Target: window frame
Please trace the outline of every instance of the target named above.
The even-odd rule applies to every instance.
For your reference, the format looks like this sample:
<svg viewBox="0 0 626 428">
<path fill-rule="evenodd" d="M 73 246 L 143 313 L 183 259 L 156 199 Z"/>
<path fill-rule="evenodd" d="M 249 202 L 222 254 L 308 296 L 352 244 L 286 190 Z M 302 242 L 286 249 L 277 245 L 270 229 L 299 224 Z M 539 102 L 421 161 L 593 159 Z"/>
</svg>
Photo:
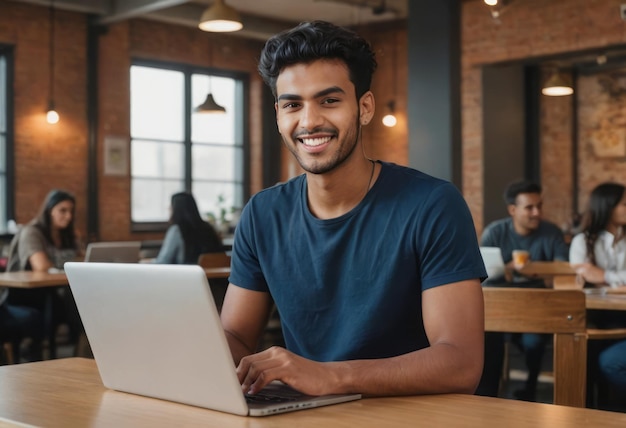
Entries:
<svg viewBox="0 0 626 428">
<path fill-rule="evenodd" d="M 149 67 L 180 72 L 184 75 L 184 106 L 185 111 L 183 144 L 184 148 L 184 191 L 191 191 L 192 185 L 192 159 L 191 118 L 193 113 L 191 103 L 191 77 L 195 74 L 203 74 L 218 77 L 231 78 L 240 81 L 242 94 L 242 105 L 238 107 L 237 113 L 238 121 L 242 124 L 241 137 L 242 144 L 234 146 L 242 148 L 242 173 L 241 182 L 244 205 L 250 196 L 249 172 L 250 164 L 250 137 L 249 112 L 250 108 L 249 73 L 232 70 L 228 70 L 178 63 L 136 58 L 131 58 L 131 66 Z M 167 221 L 161 222 L 137 222 L 132 219 L 132 171 L 130 171 L 129 213 L 131 232 L 164 232 L 169 225 Z M 131 151 L 133 139 L 131 134 L 129 149 Z"/>
<path fill-rule="evenodd" d="M 6 97 L 5 104 L 6 108 L 5 113 L 6 129 L 5 134 L 5 152 L 4 154 L 6 163 L 5 174 L 6 192 L 4 204 L 4 213 L 7 221 L 15 218 L 15 207 L 14 202 L 15 198 L 14 165 L 14 92 L 13 88 L 14 84 L 14 46 L 0 43 L 0 54 L 6 61 L 6 83 L 5 91 Z M 7 234 L 6 223 L 0 226 L 0 234 Z"/>
</svg>

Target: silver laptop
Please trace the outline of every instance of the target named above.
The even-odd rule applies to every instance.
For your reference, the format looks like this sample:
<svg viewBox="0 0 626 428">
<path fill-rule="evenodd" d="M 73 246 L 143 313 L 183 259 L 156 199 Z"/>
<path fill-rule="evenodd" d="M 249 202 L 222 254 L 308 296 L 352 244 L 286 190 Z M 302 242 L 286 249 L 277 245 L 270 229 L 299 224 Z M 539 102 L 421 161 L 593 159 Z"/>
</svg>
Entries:
<svg viewBox="0 0 626 428">
<path fill-rule="evenodd" d="M 493 247 L 481 246 L 480 250 L 487 273 L 489 280 L 494 280 L 503 279 L 505 274 L 505 264 L 504 264 L 500 248 L 498 247 Z"/>
<path fill-rule="evenodd" d="M 89 243 L 87 247 L 84 261 L 89 262 L 127 263 L 138 263 L 141 243 L 141 241 L 115 241 L 113 242 L 99 242 Z"/>
<path fill-rule="evenodd" d="M 245 397 L 235 372 L 235 367 L 204 270 L 197 265 L 165 265 L 67 262 L 65 271 L 103 383 L 107 388 L 241 415 L 260 416 L 344 402 L 362 398 L 359 394 L 314 397 L 302 395 L 282 384 L 273 384 L 254 397 Z M 278 398 L 286 388 L 286 397 Z"/>
</svg>

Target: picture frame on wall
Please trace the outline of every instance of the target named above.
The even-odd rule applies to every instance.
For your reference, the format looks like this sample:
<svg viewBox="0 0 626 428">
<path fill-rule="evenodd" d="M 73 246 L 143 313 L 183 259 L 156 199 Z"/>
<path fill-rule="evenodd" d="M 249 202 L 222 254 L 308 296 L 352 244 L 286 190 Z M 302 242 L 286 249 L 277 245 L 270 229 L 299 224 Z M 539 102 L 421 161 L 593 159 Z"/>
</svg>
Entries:
<svg viewBox="0 0 626 428">
<path fill-rule="evenodd" d="M 129 172 L 129 142 L 128 138 L 116 136 L 106 136 L 104 139 L 104 175 L 109 176 L 127 176 Z"/>
</svg>

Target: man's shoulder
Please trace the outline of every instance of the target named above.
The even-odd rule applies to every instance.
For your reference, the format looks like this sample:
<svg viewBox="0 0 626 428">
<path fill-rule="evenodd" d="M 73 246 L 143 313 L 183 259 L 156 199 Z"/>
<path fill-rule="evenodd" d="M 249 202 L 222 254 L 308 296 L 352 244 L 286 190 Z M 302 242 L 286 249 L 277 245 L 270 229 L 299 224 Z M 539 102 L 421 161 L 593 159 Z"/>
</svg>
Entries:
<svg viewBox="0 0 626 428">
<path fill-rule="evenodd" d="M 508 230 L 513 220 L 509 217 L 506 218 L 504 218 L 493 221 L 486 226 L 484 230 L 484 233 L 492 233 L 496 231 L 501 232 L 499 231 L 504 231 Z"/>
<path fill-rule="evenodd" d="M 440 202 L 443 197 L 443 199 L 456 196 L 462 197 L 461 193 L 451 182 L 435 177 L 416 169 L 387 162 L 381 161 L 384 186 L 393 188 L 394 194 L 400 192 L 410 192 L 413 196 L 417 196 L 425 198 L 432 197 Z"/>
<path fill-rule="evenodd" d="M 555 235 L 562 236 L 562 232 L 560 228 L 555 224 L 551 222 L 546 220 L 542 220 L 538 229 L 542 235 Z"/>
</svg>

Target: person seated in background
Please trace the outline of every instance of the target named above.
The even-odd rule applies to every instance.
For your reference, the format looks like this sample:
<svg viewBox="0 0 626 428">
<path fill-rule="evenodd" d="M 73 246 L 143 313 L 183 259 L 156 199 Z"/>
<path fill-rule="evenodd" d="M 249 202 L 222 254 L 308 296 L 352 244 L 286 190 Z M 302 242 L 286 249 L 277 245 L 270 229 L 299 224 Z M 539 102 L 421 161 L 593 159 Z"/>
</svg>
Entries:
<svg viewBox="0 0 626 428">
<path fill-rule="evenodd" d="M 484 318 L 481 281 L 486 276 L 471 215 L 459 191 L 452 184 L 413 169 L 367 158 L 363 150 L 360 130 L 374 118 L 375 100 L 369 86 L 376 66 L 375 54 L 368 42 L 350 30 L 321 21 L 303 23 L 266 41 L 259 63 L 259 71 L 275 97 L 276 122 L 284 143 L 306 173 L 255 194 L 245 206 L 235 232 L 230 279 L 221 317 L 243 391 L 252 394 L 277 379 L 306 394 L 319 395 L 351 392 L 377 396 L 446 393 L 473 393 L 482 369 Z M 255 353 L 274 301 L 279 312 L 286 347 L 276 346 Z"/>
<path fill-rule="evenodd" d="M 499 247 L 507 269 L 513 273 L 513 284 L 507 285 L 544 287 L 543 281 L 524 277 L 517 271 L 518 267 L 513 263 L 513 250 L 526 250 L 529 254 L 529 259 L 535 261 L 567 261 L 569 250 L 561 230 L 554 224 L 542 219 L 542 189 L 539 184 L 528 181 L 521 181 L 510 184 L 505 191 L 504 197 L 509 217 L 492 222 L 484 229 L 481 239 L 481 246 Z M 537 383 L 546 344 L 551 335 L 525 333 L 512 335 L 511 339 L 524 351 L 528 374 L 524 389 L 515 391 L 516 398 L 527 400 L 535 400 Z M 504 333 L 485 333 L 485 365 L 482 379 L 477 391 L 480 395 L 497 396 L 504 357 Z"/>
<path fill-rule="evenodd" d="M 608 285 L 612 287 L 626 286 L 626 186 L 616 183 L 601 183 L 591 192 L 587 210 L 583 218 L 583 231 L 573 238 L 570 248 L 570 262 L 582 280 L 592 286 Z M 598 393 L 598 406 L 607 410 L 626 409 L 626 341 L 595 340 L 589 342 L 589 357 L 588 384 L 592 385 L 595 375 L 599 373 L 601 377 L 598 387 L 607 389 L 606 394 Z M 587 323 L 600 328 L 611 328 L 626 327 L 626 313 L 617 311 L 588 310 Z"/>
<path fill-rule="evenodd" d="M 36 217 L 17 231 L 10 245 L 7 271 L 26 271 L 48 272 L 56 269 L 62 270 L 65 262 L 74 260 L 81 254 L 74 226 L 75 196 L 63 190 L 54 189 L 49 192 L 42 204 Z M 82 327 L 71 293 L 65 289 L 59 289 L 53 296 L 52 303 L 54 307 L 53 312 L 59 319 L 52 320 L 53 325 L 66 321 L 70 330 L 70 341 L 76 342 L 81 331 Z M 12 289 L 8 298 L 10 304 L 33 307 L 42 313 L 46 304 L 46 299 L 50 297 L 50 290 L 40 289 Z M 47 330 L 53 327 L 47 326 Z"/>
<path fill-rule="evenodd" d="M 33 308 L 26 306 L 13 305 L 6 302 L 10 290 L 6 287 L 0 287 L 0 344 L 7 342 L 12 344 L 13 359 L 16 363 L 20 362 L 20 348 L 22 341 L 26 338 L 31 338 L 31 348 L 27 357 L 27 361 L 36 361 L 42 359 L 42 349 L 41 345 L 44 333 L 43 319 L 39 311 Z"/>
<path fill-rule="evenodd" d="M 583 218 L 583 231 L 574 237 L 570 247 L 569 260 L 573 267 L 586 283 L 596 285 L 602 285 L 606 284 L 612 287 L 626 286 L 626 197 L 624 185 L 614 183 L 604 183 L 599 185 L 591 192 L 588 209 Z"/>
<path fill-rule="evenodd" d="M 215 229 L 201 217 L 194 197 L 189 192 L 180 192 L 171 196 L 171 213 L 169 221 L 170 225 L 165 235 L 162 246 L 154 263 L 165 264 L 196 264 L 200 254 L 204 253 L 224 251 L 222 241 Z"/>
<path fill-rule="evenodd" d="M 26 225 L 20 228 L 12 240 L 9 251 L 9 259 L 7 265 L 7 271 L 16 271 L 29 270 L 43 272 L 56 269 L 62 270 L 65 262 L 75 260 L 80 253 L 78 242 L 74 226 L 75 198 L 72 194 L 62 190 L 52 190 L 47 195 L 36 217 Z"/>
</svg>

